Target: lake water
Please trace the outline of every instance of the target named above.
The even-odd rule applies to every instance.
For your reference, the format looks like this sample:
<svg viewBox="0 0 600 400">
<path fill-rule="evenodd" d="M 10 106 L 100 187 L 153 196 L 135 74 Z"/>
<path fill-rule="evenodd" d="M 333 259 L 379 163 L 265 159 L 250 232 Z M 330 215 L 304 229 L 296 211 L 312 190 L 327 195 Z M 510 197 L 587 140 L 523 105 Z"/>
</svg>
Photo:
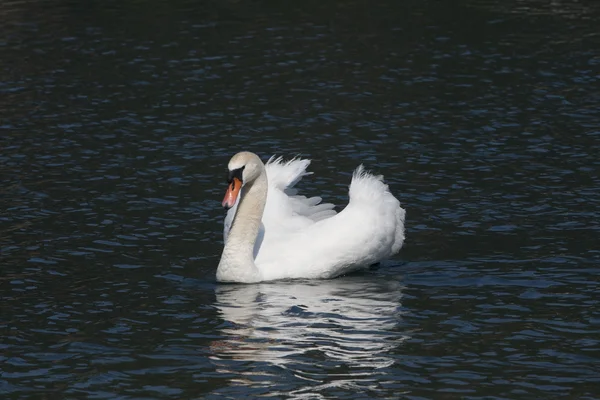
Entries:
<svg viewBox="0 0 600 400">
<path fill-rule="evenodd" d="M 316 399 L 453 399 L 599 399 L 600 391 L 600 3 L 593 1 L 514 0 L 287 2 L 185 1 L 75 2 L 42 0 L 4 2 L 0 7 L 0 269 L 1 319 L 0 392 L 5 399 L 80 398 L 100 399 L 275 398 Z M 222 246 L 223 198 L 228 157 L 241 150 L 252 150 L 267 160 L 272 154 L 311 157 L 313 174 L 298 185 L 306 195 L 319 195 L 343 208 L 352 170 L 360 163 L 383 175 L 407 211 L 405 247 L 395 258 L 365 272 L 333 280 L 236 285 L 217 284 L 214 277 Z"/>
</svg>

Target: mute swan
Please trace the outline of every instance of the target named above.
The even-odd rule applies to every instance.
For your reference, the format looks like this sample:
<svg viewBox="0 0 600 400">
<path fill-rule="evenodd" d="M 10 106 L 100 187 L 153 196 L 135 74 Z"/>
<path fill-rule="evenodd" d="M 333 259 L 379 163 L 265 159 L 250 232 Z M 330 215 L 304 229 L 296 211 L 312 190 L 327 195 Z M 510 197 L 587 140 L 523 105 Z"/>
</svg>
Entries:
<svg viewBox="0 0 600 400">
<path fill-rule="evenodd" d="M 228 211 L 224 225 L 224 247 L 216 274 L 217 281 L 247 283 L 283 279 L 323 279 L 332 278 L 372 264 L 396 254 L 403 245 L 405 211 L 383 182 L 383 176 L 375 176 L 365 171 L 361 164 L 355 171 L 349 188 L 349 203 L 343 211 L 336 213 L 332 204 L 322 203 L 320 197 L 299 196 L 294 186 L 302 177 L 311 174 L 305 171 L 311 160 L 294 159 L 285 163 L 281 158 L 269 160 L 266 166 L 256 154 L 249 152 L 240 152 L 232 157 L 228 165 L 229 175 L 229 185 L 222 204 Z"/>
</svg>

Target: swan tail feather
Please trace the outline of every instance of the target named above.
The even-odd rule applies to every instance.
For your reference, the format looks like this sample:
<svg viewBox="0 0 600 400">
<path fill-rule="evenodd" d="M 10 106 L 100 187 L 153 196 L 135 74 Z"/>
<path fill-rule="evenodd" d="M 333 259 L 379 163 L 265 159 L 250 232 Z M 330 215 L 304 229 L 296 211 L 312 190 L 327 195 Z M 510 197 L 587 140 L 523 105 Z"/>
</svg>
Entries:
<svg viewBox="0 0 600 400">
<path fill-rule="evenodd" d="M 405 231 L 404 224 L 406 211 L 398 205 L 398 209 L 396 211 L 396 228 L 395 239 L 391 251 L 391 255 L 394 255 L 398 253 L 402 247 L 405 239 Z"/>
<path fill-rule="evenodd" d="M 393 214 L 394 226 L 393 242 L 390 249 L 390 256 L 397 254 L 403 245 L 405 237 L 405 231 L 404 224 L 406 211 L 402 208 L 398 199 L 392 195 L 387 184 L 384 183 L 382 175 L 375 175 L 365 170 L 364 166 L 360 165 L 354 172 L 349 191 L 350 200 L 350 204 L 367 204 L 372 207 L 376 207 L 390 211 L 390 218 Z"/>
<path fill-rule="evenodd" d="M 392 197 L 387 184 L 383 183 L 383 175 L 375 175 L 365 170 L 364 166 L 361 164 L 356 169 L 353 174 L 352 180 L 350 185 L 349 192 L 350 202 L 366 202 L 371 203 L 375 201 L 383 201 L 387 194 Z"/>
</svg>

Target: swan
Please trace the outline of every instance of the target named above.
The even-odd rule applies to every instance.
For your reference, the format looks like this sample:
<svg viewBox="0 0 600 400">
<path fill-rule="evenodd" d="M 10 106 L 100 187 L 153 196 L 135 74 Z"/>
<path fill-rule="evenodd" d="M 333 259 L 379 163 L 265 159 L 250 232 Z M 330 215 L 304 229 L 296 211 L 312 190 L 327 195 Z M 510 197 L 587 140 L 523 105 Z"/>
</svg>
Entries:
<svg viewBox="0 0 600 400">
<path fill-rule="evenodd" d="M 251 283 L 285 279 L 326 279 L 333 278 L 370 265 L 396 254 L 403 245 L 405 211 L 383 182 L 383 177 L 370 174 L 361 164 L 354 171 L 349 189 L 349 202 L 342 212 L 336 213 L 333 204 L 321 203 L 322 198 L 299 196 L 294 186 L 305 176 L 310 174 L 306 170 L 311 160 L 296 158 L 286 162 L 281 158 L 271 158 L 265 165 L 257 154 L 244 151 L 234 155 L 228 163 L 228 186 L 222 205 L 228 210 L 224 223 L 224 246 L 216 274 L 217 282 Z"/>
</svg>

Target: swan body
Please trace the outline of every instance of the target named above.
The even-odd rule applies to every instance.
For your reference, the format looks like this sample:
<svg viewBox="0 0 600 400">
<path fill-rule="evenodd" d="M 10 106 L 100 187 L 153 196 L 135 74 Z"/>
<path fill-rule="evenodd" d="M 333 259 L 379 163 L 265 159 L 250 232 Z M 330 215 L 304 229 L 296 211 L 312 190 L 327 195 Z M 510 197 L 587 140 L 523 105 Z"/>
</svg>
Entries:
<svg viewBox="0 0 600 400">
<path fill-rule="evenodd" d="M 375 176 L 365 171 L 362 165 L 355 169 L 349 189 L 349 202 L 343 211 L 336 213 L 333 204 L 322 203 L 320 197 L 307 198 L 298 194 L 294 186 L 302 177 L 310 174 L 306 170 L 311 160 L 295 159 L 285 162 L 280 158 L 271 158 L 266 166 L 255 153 L 241 152 L 232 157 L 229 163 L 230 184 L 223 202 L 224 207 L 229 208 L 224 225 L 224 247 L 216 275 L 218 281 L 248 283 L 284 279 L 329 279 L 368 266 L 397 253 L 403 245 L 405 211 L 383 182 L 383 176 Z"/>
</svg>

